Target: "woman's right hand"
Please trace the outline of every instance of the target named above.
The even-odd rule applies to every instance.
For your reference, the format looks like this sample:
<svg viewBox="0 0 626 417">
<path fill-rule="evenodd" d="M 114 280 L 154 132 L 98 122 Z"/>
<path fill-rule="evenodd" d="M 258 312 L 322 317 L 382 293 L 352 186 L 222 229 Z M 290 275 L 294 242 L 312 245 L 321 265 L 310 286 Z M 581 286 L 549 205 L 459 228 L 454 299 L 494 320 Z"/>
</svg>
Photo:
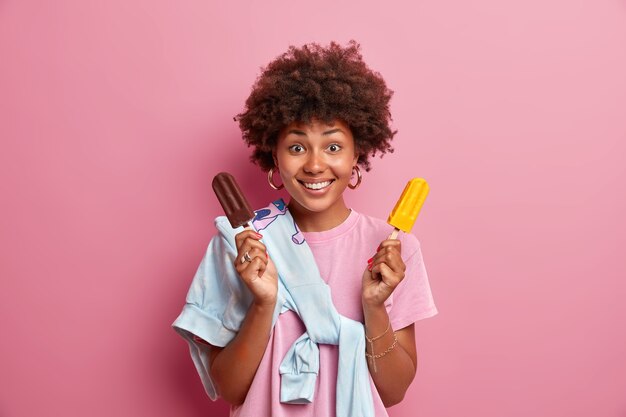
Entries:
<svg viewBox="0 0 626 417">
<path fill-rule="evenodd" d="M 254 231 L 247 229 L 234 236 L 238 253 L 234 263 L 236 269 L 239 275 L 252 293 L 254 298 L 254 302 L 258 305 L 275 305 L 277 299 L 278 285 L 278 275 L 274 264 L 269 257 L 265 246 L 260 240 L 262 236 Z M 246 252 L 250 261 L 246 261 Z"/>
</svg>

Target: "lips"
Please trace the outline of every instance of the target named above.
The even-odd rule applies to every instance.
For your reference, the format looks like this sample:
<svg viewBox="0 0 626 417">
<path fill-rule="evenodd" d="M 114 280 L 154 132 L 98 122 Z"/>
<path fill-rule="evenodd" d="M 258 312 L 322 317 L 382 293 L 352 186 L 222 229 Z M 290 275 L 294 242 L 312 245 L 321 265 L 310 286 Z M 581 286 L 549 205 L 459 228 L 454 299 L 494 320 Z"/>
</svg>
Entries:
<svg viewBox="0 0 626 417">
<path fill-rule="evenodd" d="M 317 181 L 306 181 L 298 180 L 298 182 L 304 186 L 307 190 L 313 190 L 315 191 L 324 189 L 331 185 L 334 180 L 333 178 L 333 180 Z"/>
</svg>

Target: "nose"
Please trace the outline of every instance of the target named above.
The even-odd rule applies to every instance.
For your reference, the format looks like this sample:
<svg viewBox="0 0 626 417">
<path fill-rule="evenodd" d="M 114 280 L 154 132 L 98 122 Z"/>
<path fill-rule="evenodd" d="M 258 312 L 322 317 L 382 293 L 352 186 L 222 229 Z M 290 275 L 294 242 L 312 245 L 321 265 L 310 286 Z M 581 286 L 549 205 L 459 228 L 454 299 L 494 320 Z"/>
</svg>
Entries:
<svg viewBox="0 0 626 417">
<path fill-rule="evenodd" d="M 304 164 L 303 169 L 306 173 L 314 175 L 324 172 L 326 168 L 326 163 L 323 156 L 318 151 L 314 151 L 309 154 Z"/>
</svg>

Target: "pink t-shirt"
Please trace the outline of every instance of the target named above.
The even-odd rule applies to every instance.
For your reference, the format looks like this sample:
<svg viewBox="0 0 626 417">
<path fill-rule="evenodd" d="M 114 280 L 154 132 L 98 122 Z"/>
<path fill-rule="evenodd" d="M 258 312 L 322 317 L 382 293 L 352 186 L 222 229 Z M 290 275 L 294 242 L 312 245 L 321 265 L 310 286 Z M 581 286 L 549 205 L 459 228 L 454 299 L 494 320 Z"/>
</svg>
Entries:
<svg viewBox="0 0 626 417">
<path fill-rule="evenodd" d="M 335 399 L 338 353 L 338 345 L 319 344 L 320 358 L 320 368 L 313 402 L 309 404 L 284 404 L 280 402 L 280 374 L 278 369 L 285 354 L 295 340 L 307 330 L 295 312 L 287 311 L 280 315 L 275 325 L 266 350 L 244 403 L 231 408 L 231 417 L 267 416 L 278 417 L 324 417 L 335 416 Z M 312 251 L 322 277 L 330 287 L 333 303 L 340 314 L 357 321 L 364 322 L 361 301 L 361 277 L 369 259 L 374 255 L 380 242 L 388 237 L 392 229 L 384 221 L 351 211 L 350 215 L 342 224 L 328 231 L 303 233 Z M 407 267 L 404 279 L 385 303 L 391 322 L 392 329 L 399 330 L 419 320 L 437 314 L 417 238 L 410 234 L 401 233 L 399 238 L 402 243 L 402 257 Z M 389 416 L 370 377 L 376 417 Z"/>
</svg>

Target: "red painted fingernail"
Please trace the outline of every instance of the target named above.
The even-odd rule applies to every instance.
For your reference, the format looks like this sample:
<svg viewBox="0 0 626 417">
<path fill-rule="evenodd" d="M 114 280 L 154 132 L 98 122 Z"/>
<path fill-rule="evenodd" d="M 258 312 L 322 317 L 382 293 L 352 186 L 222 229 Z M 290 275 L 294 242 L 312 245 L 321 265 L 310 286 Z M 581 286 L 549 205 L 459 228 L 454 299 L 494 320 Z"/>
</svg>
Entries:
<svg viewBox="0 0 626 417">
<path fill-rule="evenodd" d="M 266 258 L 269 259 L 269 255 L 267 251 L 266 254 Z"/>
<path fill-rule="evenodd" d="M 381 246 L 380 244 L 377 248 L 376 252 L 377 250 L 377 252 L 380 251 L 381 247 Z"/>
<path fill-rule="evenodd" d="M 256 233 L 257 237 L 261 238 L 264 236 L 260 234 L 255 232 L 255 235 Z"/>
<path fill-rule="evenodd" d="M 373 261 L 373 257 L 371 258 L 366 262 L 371 263 Z"/>
</svg>

